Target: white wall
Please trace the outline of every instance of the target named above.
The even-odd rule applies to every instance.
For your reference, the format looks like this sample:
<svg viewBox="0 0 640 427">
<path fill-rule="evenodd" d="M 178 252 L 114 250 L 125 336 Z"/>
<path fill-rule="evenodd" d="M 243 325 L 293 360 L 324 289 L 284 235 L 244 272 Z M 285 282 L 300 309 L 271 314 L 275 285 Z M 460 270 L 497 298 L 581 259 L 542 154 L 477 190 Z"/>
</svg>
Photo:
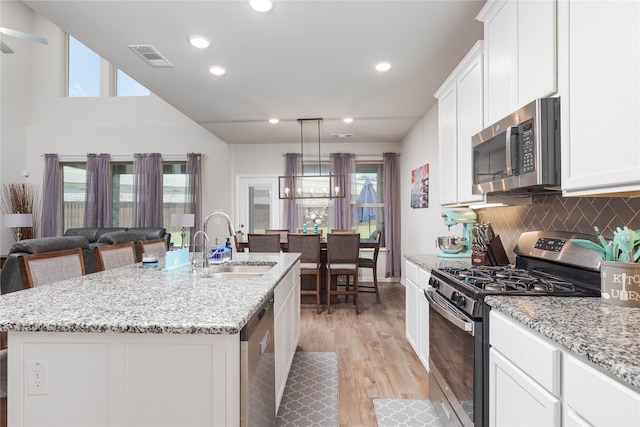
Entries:
<svg viewBox="0 0 640 427">
<path fill-rule="evenodd" d="M 435 246 L 435 237 L 450 234 L 441 217 L 443 210 L 439 205 L 439 186 L 440 166 L 438 162 L 438 108 L 437 104 L 431 108 L 402 141 L 400 162 L 401 180 L 401 232 L 402 254 L 434 254 L 440 251 Z M 410 207 L 411 171 L 425 164 L 429 163 L 429 208 L 415 209 Z"/>
<path fill-rule="evenodd" d="M 10 40 L 16 54 L 2 56 L 2 131 L 0 145 L 2 183 L 26 181 L 41 186 L 44 166 L 43 153 L 57 153 L 63 158 L 83 158 L 88 152 L 107 152 L 120 158 L 131 158 L 135 152 L 159 152 L 165 155 L 180 155 L 186 157 L 187 152 L 203 152 L 203 215 L 216 208 L 232 214 L 234 187 L 234 173 L 229 146 L 156 96 L 119 98 L 64 98 L 64 33 L 45 19 L 33 13 L 20 3 L 3 0 L 0 4 L 2 8 L 2 25 L 38 34 L 48 39 L 48 46 Z M 14 239 L 3 229 L 0 250 L 6 254 Z M 29 170 L 31 174 L 27 179 L 20 177 L 20 170 Z"/>
</svg>

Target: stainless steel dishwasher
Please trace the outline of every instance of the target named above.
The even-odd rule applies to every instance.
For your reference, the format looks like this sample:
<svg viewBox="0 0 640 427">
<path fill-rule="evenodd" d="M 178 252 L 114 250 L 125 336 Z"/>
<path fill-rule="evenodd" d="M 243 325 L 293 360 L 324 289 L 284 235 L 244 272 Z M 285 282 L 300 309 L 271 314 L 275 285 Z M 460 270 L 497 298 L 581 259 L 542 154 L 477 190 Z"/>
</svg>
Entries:
<svg viewBox="0 0 640 427">
<path fill-rule="evenodd" d="M 242 330 L 240 334 L 240 353 L 241 361 L 240 392 L 241 426 L 276 426 L 275 395 L 275 378 L 274 335 L 274 319 L 273 294 L 265 302 Z"/>
</svg>

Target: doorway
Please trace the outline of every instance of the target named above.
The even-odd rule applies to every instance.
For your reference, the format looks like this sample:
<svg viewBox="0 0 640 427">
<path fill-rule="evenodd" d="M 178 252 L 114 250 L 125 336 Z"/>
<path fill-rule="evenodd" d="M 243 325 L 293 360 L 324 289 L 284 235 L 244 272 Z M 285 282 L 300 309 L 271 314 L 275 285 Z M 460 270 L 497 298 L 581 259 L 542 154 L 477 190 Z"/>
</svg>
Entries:
<svg viewBox="0 0 640 427">
<path fill-rule="evenodd" d="M 262 176 L 238 176 L 237 184 L 238 204 L 237 210 L 238 214 L 238 225 L 237 229 L 245 233 L 264 233 L 266 229 L 280 228 L 281 219 L 280 212 L 280 201 L 278 197 L 278 177 Z"/>
</svg>

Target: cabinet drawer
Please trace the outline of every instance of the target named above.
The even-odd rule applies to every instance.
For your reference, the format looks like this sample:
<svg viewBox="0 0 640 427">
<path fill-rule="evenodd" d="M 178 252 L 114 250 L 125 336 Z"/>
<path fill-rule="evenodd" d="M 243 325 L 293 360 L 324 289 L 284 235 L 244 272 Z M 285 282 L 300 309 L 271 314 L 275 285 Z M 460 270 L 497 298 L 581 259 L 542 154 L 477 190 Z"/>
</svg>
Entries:
<svg viewBox="0 0 640 427">
<path fill-rule="evenodd" d="M 564 403 L 568 405 L 583 419 L 593 425 L 640 426 L 640 394 L 587 364 L 572 356 L 566 355 L 564 366 L 564 376 L 563 383 Z"/>
<path fill-rule="evenodd" d="M 406 262 L 405 260 L 405 272 L 406 278 L 417 284 L 418 282 L 418 266 L 407 260 Z"/>
<path fill-rule="evenodd" d="M 425 270 L 427 269 L 420 268 L 418 271 L 418 281 L 416 282 L 419 288 L 423 289 L 423 290 L 428 288 L 429 286 L 429 280 L 431 276 L 431 274 L 430 270 Z"/>
<path fill-rule="evenodd" d="M 561 352 L 558 347 L 549 342 L 502 313 L 492 310 L 490 314 L 490 343 L 493 348 L 498 351 L 547 390 L 556 396 L 560 396 L 560 368 Z"/>
</svg>

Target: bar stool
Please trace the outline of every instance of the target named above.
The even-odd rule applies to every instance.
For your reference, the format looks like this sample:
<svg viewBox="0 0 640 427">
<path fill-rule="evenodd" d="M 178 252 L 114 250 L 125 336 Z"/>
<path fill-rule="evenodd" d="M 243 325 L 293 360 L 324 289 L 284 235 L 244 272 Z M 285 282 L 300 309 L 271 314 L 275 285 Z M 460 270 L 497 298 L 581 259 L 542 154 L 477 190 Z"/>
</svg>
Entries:
<svg viewBox="0 0 640 427">
<path fill-rule="evenodd" d="M 315 276 L 315 290 L 301 290 L 301 295 L 315 295 L 316 299 L 316 305 L 317 313 L 320 314 L 321 278 L 321 264 L 320 260 L 321 242 L 320 234 L 294 234 L 290 233 L 287 237 L 288 245 L 288 252 L 301 253 L 300 264 L 300 276 L 311 275 Z"/>
<path fill-rule="evenodd" d="M 331 295 L 353 295 L 356 310 L 356 314 L 359 314 L 358 286 L 358 264 L 360 237 L 360 233 L 349 233 L 341 234 L 329 233 L 327 237 L 327 300 L 328 314 L 331 314 Z M 333 276 L 340 276 L 342 275 L 346 276 L 346 285 L 344 290 L 340 289 L 340 283 L 335 290 L 331 290 L 331 280 Z M 351 275 L 353 278 L 353 287 L 351 288 L 349 284 Z"/>
</svg>

